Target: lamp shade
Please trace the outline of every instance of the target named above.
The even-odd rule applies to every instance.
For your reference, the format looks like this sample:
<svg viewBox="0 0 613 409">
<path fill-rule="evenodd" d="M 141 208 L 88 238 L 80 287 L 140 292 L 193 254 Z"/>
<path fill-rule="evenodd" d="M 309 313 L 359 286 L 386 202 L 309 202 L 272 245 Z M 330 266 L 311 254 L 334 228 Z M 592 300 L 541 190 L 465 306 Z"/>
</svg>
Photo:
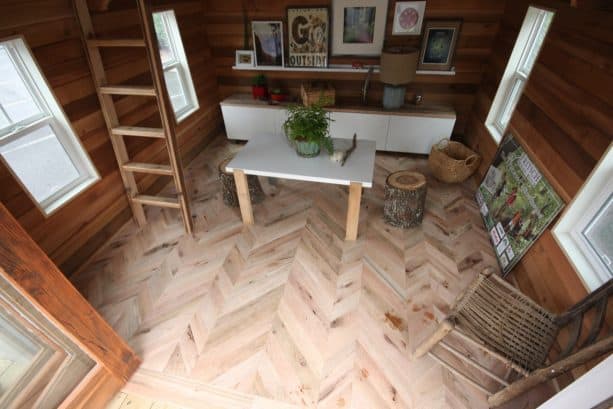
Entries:
<svg viewBox="0 0 613 409">
<path fill-rule="evenodd" d="M 390 48 L 382 52 L 380 60 L 380 81 L 386 84 L 395 85 L 403 85 L 412 82 L 415 77 L 419 53 L 417 49 L 411 48 Z"/>
</svg>

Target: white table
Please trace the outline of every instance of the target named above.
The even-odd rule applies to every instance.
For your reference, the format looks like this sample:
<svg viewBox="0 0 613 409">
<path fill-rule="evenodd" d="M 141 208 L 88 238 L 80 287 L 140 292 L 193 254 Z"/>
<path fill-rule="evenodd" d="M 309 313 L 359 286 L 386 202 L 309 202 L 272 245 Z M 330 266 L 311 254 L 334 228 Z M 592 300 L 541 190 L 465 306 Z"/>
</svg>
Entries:
<svg viewBox="0 0 613 409">
<path fill-rule="evenodd" d="M 243 223 L 252 225 L 254 221 L 246 175 L 253 175 L 296 180 L 343 185 L 349 186 L 349 194 L 346 224 L 346 240 L 355 240 L 357 235 L 362 188 L 372 188 L 376 147 L 374 141 L 364 140 L 358 140 L 356 148 L 347 160 L 344 166 L 330 160 L 329 155 L 324 151 L 316 158 L 303 158 L 298 155 L 285 137 L 278 135 L 261 135 L 251 139 L 226 166 L 226 171 L 233 172 L 235 180 Z M 347 145 L 350 141 L 339 142 Z"/>
</svg>

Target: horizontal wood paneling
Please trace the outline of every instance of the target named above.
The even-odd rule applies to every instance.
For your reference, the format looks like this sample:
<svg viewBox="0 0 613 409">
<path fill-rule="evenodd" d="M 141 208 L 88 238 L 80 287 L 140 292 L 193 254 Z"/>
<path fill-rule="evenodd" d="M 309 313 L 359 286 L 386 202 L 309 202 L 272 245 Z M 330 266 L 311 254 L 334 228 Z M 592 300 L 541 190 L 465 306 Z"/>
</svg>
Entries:
<svg viewBox="0 0 613 409">
<path fill-rule="evenodd" d="M 498 28 L 504 5 L 503 0 L 428 0 L 425 19 L 462 19 L 463 23 L 455 57 L 456 75 L 449 77 L 421 75 L 408 87 L 407 98 L 411 99 L 415 92 L 422 93 L 425 102 L 442 103 L 453 106 L 459 114 L 454 132 L 460 135 L 464 132 Z M 232 70 L 236 49 L 243 49 L 243 25 L 242 2 L 247 4 L 249 20 L 284 20 L 284 32 L 287 32 L 286 11 L 287 6 L 330 5 L 331 1 L 298 0 L 252 0 L 245 2 L 238 0 L 219 1 L 205 0 L 207 6 L 205 24 L 215 63 L 221 99 L 236 92 L 250 92 L 250 85 L 254 72 Z M 307 80 L 328 80 L 332 82 L 340 99 L 358 99 L 366 75 L 357 73 L 334 73 L 268 72 L 270 87 L 280 87 L 290 91 L 294 95 L 298 95 L 301 82 Z M 398 45 L 420 47 L 421 36 L 392 36 L 391 31 L 395 2 L 390 0 L 386 30 L 385 46 Z M 381 103 L 383 85 L 378 80 L 378 75 L 374 75 L 369 92 L 369 99 L 374 103 Z M 363 58 L 333 57 L 330 63 L 349 63 L 359 61 L 368 64 L 378 64 L 378 58 Z"/>
<path fill-rule="evenodd" d="M 0 38 L 15 35 L 24 36 L 71 122 L 101 176 L 101 180 L 50 217 L 45 219 L 4 166 L 0 164 L 0 199 L 34 239 L 67 274 L 73 271 L 131 216 L 88 66 L 77 20 L 70 0 L 34 0 L 26 2 L 10 1 L 0 3 Z M 200 109 L 182 122 L 178 128 L 179 142 L 184 162 L 198 153 L 221 124 L 218 106 L 216 78 L 203 25 L 203 4 L 198 0 L 153 1 L 154 8 L 175 9 L 200 105 Z M 144 84 L 151 82 L 144 50 L 104 49 L 103 56 L 109 83 Z M 142 37 L 134 0 L 115 0 L 107 12 L 93 13 L 94 26 L 98 33 L 120 36 Z M 156 124 L 159 120 L 154 100 L 135 96 L 116 99 L 118 113 L 123 125 Z M 162 141 L 152 141 L 145 138 L 129 138 L 128 145 L 130 156 L 141 162 L 167 163 L 165 146 Z M 140 187 L 149 192 L 159 190 L 168 179 L 154 176 L 138 177 Z"/>
<path fill-rule="evenodd" d="M 529 2 L 523 1 L 508 1 L 501 29 L 467 129 L 467 141 L 485 157 L 479 172 L 483 176 L 495 152 L 496 146 L 483 124 L 528 6 L 533 3 L 554 9 L 556 15 L 520 102 L 511 120 L 510 129 L 521 142 L 563 199 L 568 203 L 575 195 L 613 138 L 613 13 L 595 10 L 587 6 L 578 9 L 568 6 L 568 2 L 546 1 Z M 556 312 L 563 311 L 586 295 L 586 291 L 577 275 L 548 229 L 512 271 L 521 289 L 542 305 Z"/>
</svg>

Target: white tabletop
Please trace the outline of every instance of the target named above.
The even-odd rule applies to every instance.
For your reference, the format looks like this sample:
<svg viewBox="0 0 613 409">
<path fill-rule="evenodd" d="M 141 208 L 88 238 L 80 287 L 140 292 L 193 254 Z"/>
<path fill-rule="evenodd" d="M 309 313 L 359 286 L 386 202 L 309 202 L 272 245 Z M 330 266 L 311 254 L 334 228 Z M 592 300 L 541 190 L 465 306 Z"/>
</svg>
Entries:
<svg viewBox="0 0 613 409">
<path fill-rule="evenodd" d="M 363 187 L 372 188 L 376 146 L 374 141 L 358 140 L 356 149 L 351 153 L 344 166 L 330 160 L 328 153 L 323 149 L 319 156 L 312 158 L 303 158 L 298 155 L 285 136 L 262 135 L 250 139 L 247 143 L 227 165 L 226 170 L 232 172 L 236 169 L 244 171 L 245 174 L 315 182 L 344 185 L 348 185 L 352 182 L 360 183 Z M 347 146 L 351 144 L 350 140 L 334 141 L 340 145 Z"/>
</svg>

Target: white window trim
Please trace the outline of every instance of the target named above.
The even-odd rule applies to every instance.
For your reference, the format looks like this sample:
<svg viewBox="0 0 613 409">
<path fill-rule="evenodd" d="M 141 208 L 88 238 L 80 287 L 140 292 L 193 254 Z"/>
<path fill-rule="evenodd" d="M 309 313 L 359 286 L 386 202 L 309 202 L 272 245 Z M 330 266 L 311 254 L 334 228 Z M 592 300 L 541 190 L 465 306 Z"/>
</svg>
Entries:
<svg viewBox="0 0 613 409">
<path fill-rule="evenodd" d="M 541 8 L 530 6 L 524 19 L 513 49 L 485 122 L 486 127 L 497 144 L 501 141 L 506 131 L 511 116 L 522 94 L 529 77 L 531 69 L 526 70 L 525 61 L 537 45 L 536 41 L 539 32 L 543 31 L 543 26 L 546 16 L 553 15 L 552 11 Z M 507 115 L 508 112 L 508 119 L 505 124 L 500 120 Z M 513 91 L 517 86 L 517 91 L 513 98 Z"/>
<path fill-rule="evenodd" d="M 48 198 L 41 202 L 36 199 L 13 171 L 9 163 L 0 154 L 0 159 L 33 202 L 45 217 L 49 217 L 59 209 L 79 194 L 101 179 L 89 156 L 61 107 L 60 103 L 52 91 L 49 83 L 43 75 L 40 67 L 34 58 L 31 50 L 22 35 L 0 39 L 0 43 L 8 43 L 12 56 L 21 68 L 21 72 L 28 87 L 37 98 L 37 103 L 51 115 L 42 115 L 39 119 L 25 127 L 18 127 L 0 139 L 0 145 L 7 143 L 36 128 L 48 125 L 52 128 L 58 140 L 65 149 L 67 154 L 80 174 L 79 178 L 61 189 Z"/>
<path fill-rule="evenodd" d="M 175 112 L 175 117 L 178 124 L 190 115 L 199 109 L 199 102 L 196 94 L 187 59 L 183 45 L 174 10 L 163 10 L 153 14 L 160 14 L 167 28 L 170 42 L 177 60 L 163 65 L 164 72 L 176 68 L 181 78 L 181 82 L 186 93 L 186 97 L 188 101 L 188 105 L 182 109 Z"/>
<path fill-rule="evenodd" d="M 591 219 L 590 215 L 596 214 L 613 190 L 613 150 L 613 142 L 601 159 L 553 229 L 553 235 L 580 277 L 587 291 L 593 291 L 606 281 L 606 274 L 594 255 L 585 248 L 578 234 Z"/>
</svg>

